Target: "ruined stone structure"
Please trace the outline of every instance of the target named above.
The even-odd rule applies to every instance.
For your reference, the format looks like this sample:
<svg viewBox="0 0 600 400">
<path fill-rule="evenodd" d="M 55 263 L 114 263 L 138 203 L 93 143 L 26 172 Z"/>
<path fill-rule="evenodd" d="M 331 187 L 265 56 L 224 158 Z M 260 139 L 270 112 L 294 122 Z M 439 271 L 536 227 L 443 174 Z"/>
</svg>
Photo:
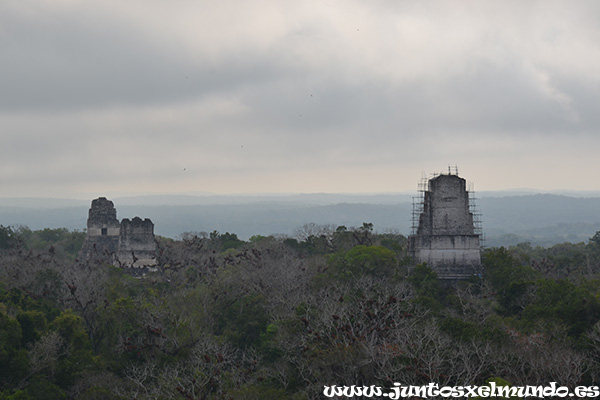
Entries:
<svg viewBox="0 0 600 400">
<path fill-rule="evenodd" d="M 82 249 L 82 255 L 87 256 L 94 252 L 106 256 L 112 256 L 118 247 L 120 228 L 120 224 L 117 218 L 116 210 L 112 201 L 108 200 L 101 196 L 100 198 L 93 200 L 88 214 L 86 239 Z"/>
<path fill-rule="evenodd" d="M 131 220 L 125 218 L 119 223 L 113 202 L 103 197 L 101 197 L 92 201 L 87 222 L 87 234 L 79 257 L 87 258 L 98 256 L 121 266 L 138 268 L 143 267 L 151 267 L 156 265 L 156 244 L 153 230 L 154 226 L 151 220 L 136 217 Z"/>
<path fill-rule="evenodd" d="M 449 171 L 447 175 L 441 174 L 429 179 L 421 190 L 422 196 L 415 205 L 415 221 L 419 225 L 414 227 L 413 233 L 409 238 L 409 251 L 414 260 L 418 263 L 425 263 L 435 271 L 440 279 L 464 279 L 481 272 L 480 235 L 474 220 L 474 216 L 470 206 L 469 193 L 466 188 L 466 180 Z"/>
<path fill-rule="evenodd" d="M 123 264 L 135 267 L 155 265 L 156 245 L 153 229 L 154 225 L 150 219 L 143 219 L 136 217 L 131 220 L 127 219 L 122 219 L 117 255 L 117 259 Z"/>
</svg>

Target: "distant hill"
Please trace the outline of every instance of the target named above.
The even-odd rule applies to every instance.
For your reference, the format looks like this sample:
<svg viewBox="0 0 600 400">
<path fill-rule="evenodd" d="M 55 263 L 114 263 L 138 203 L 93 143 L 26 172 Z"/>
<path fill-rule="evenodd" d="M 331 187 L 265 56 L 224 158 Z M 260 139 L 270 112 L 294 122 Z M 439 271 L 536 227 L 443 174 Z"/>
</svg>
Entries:
<svg viewBox="0 0 600 400">
<path fill-rule="evenodd" d="M 525 241 L 545 246 L 563 242 L 577 242 L 586 241 L 600 230 L 600 197 L 572 197 L 564 195 L 546 194 L 497 197 L 482 197 L 478 202 L 479 208 L 482 215 L 484 231 L 488 240 L 486 244 L 493 246 L 514 244 Z"/>
<path fill-rule="evenodd" d="M 214 231 L 236 233 L 241 238 L 246 239 L 255 234 L 265 235 L 276 234 L 292 235 L 295 229 L 307 223 L 359 226 L 364 222 L 372 222 L 377 231 L 395 230 L 406 235 L 410 234 L 412 207 L 412 194 L 353 195 L 346 194 L 301 194 L 297 195 L 243 196 L 151 196 L 118 198 L 112 199 L 116 206 L 119 219 L 137 216 L 152 219 L 155 224 L 155 232 L 161 236 L 176 237 L 184 232 L 209 232 Z M 483 228 L 488 246 L 510 245 L 525 241 L 546 246 L 566 241 L 573 242 L 587 241 L 595 232 L 600 231 L 600 197 L 576 197 L 559 194 L 520 194 L 484 192 L 477 201 L 478 209 L 482 214 Z M 91 201 L 52 199 L 5 199 L 0 199 L 0 224 L 16 226 L 23 225 L 32 229 L 55 228 L 62 227 L 81 230 L 85 228 L 88 211 Z"/>
</svg>

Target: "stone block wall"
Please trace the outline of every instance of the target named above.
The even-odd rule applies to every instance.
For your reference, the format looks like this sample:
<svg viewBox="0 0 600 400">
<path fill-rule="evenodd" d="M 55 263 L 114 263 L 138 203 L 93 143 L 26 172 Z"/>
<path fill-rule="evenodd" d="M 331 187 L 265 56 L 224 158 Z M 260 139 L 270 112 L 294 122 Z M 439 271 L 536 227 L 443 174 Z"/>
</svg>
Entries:
<svg viewBox="0 0 600 400">
<path fill-rule="evenodd" d="M 156 261 L 155 257 L 156 251 L 156 244 L 153 230 L 155 226 L 150 219 L 143 219 L 136 217 L 131 220 L 125 218 L 121 222 L 121 227 L 118 252 L 117 257 L 120 262 L 128 266 L 135 267 L 152 266 L 156 265 Z"/>
<path fill-rule="evenodd" d="M 409 236 L 409 251 L 416 263 L 425 263 L 435 271 L 441 279 L 462 279 L 479 273 L 481 268 L 480 240 L 479 235 L 475 234 L 473 215 L 470 209 L 469 194 L 466 188 L 466 180 L 454 174 L 443 174 L 429 180 L 423 198 L 422 211 L 418 218 L 419 224 L 415 235 Z"/>
<path fill-rule="evenodd" d="M 86 258 L 99 257 L 109 263 L 114 263 L 126 267 L 144 267 L 156 265 L 156 244 L 153 230 L 154 226 L 151 220 L 136 217 L 131 220 L 125 218 L 119 223 L 113 202 L 103 197 L 101 197 L 92 201 L 88 217 L 86 238 L 80 253 L 80 258 Z"/>
</svg>

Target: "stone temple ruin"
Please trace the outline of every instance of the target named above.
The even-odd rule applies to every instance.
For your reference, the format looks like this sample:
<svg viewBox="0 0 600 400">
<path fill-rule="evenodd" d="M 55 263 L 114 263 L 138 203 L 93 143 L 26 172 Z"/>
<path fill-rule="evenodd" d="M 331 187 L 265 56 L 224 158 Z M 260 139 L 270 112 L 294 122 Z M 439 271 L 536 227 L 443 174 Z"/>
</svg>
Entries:
<svg viewBox="0 0 600 400">
<path fill-rule="evenodd" d="M 436 272 L 439 278 L 448 280 L 463 279 L 479 274 L 481 270 L 481 254 L 480 239 L 481 231 L 478 213 L 474 213 L 474 203 L 469 191 L 467 191 L 465 179 L 458 176 L 458 172 L 449 170 L 447 174 L 439 174 L 429 179 L 423 178 L 419 188 L 420 195 L 413 203 L 413 231 L 409 239 L 409 253 L 417 263 L 425 263 Z"/>
<path fill-rule="evenodd" d="M 101 197 L 92 201 L 87 222 L 87 234 L 79 258 L 90 258 L 96 255 L 120 266 L 137 268 L 152 267 L 156 266 L 156 244 L 154 234 L 154 225 L 150 219 L 142 219 L 138 217 L 131 219 L 124 219 L 119 223 L 113 202 L 103 197 Z"/>
</svg>

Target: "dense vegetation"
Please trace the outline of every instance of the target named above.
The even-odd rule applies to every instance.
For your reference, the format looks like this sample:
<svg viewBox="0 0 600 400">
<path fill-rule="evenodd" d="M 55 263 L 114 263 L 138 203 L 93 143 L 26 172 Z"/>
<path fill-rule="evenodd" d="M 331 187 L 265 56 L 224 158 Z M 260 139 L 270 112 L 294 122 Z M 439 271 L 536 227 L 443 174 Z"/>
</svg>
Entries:
<svg viewBox="0 0 600 400">
<path fill-rule="evenodd" d="M 394 381 L 406 384 L 483 384 L 493 377 L 518 385 L 536 385 L 556 381 L 563 385 L 592 385 L 600 377 L 600 233 L 585 243 L 565 243 L 547 248 L 535 247 L 525 243 L 509 248 L 492 248 L 484 251 L 484 276 L 453 285 L 442 284 L 426 265 L 411 267 L 406 252 L 406 238 L 396 233 L 374 233 L 371 223 L 356 228 L 304 225 L 293 238 L 255 236 L 244 242 L 233 233 L 184 234 L 177 240 L 158 238 L 160 268 L 139 278 L 98 259 L 76 260 L 85 233 L 56 229 L 32 230 L 0 226 L 0 399 L 241 399 L 303 399 L 322 398 L 323 385 L 391 385 Z"/>
</svg>

